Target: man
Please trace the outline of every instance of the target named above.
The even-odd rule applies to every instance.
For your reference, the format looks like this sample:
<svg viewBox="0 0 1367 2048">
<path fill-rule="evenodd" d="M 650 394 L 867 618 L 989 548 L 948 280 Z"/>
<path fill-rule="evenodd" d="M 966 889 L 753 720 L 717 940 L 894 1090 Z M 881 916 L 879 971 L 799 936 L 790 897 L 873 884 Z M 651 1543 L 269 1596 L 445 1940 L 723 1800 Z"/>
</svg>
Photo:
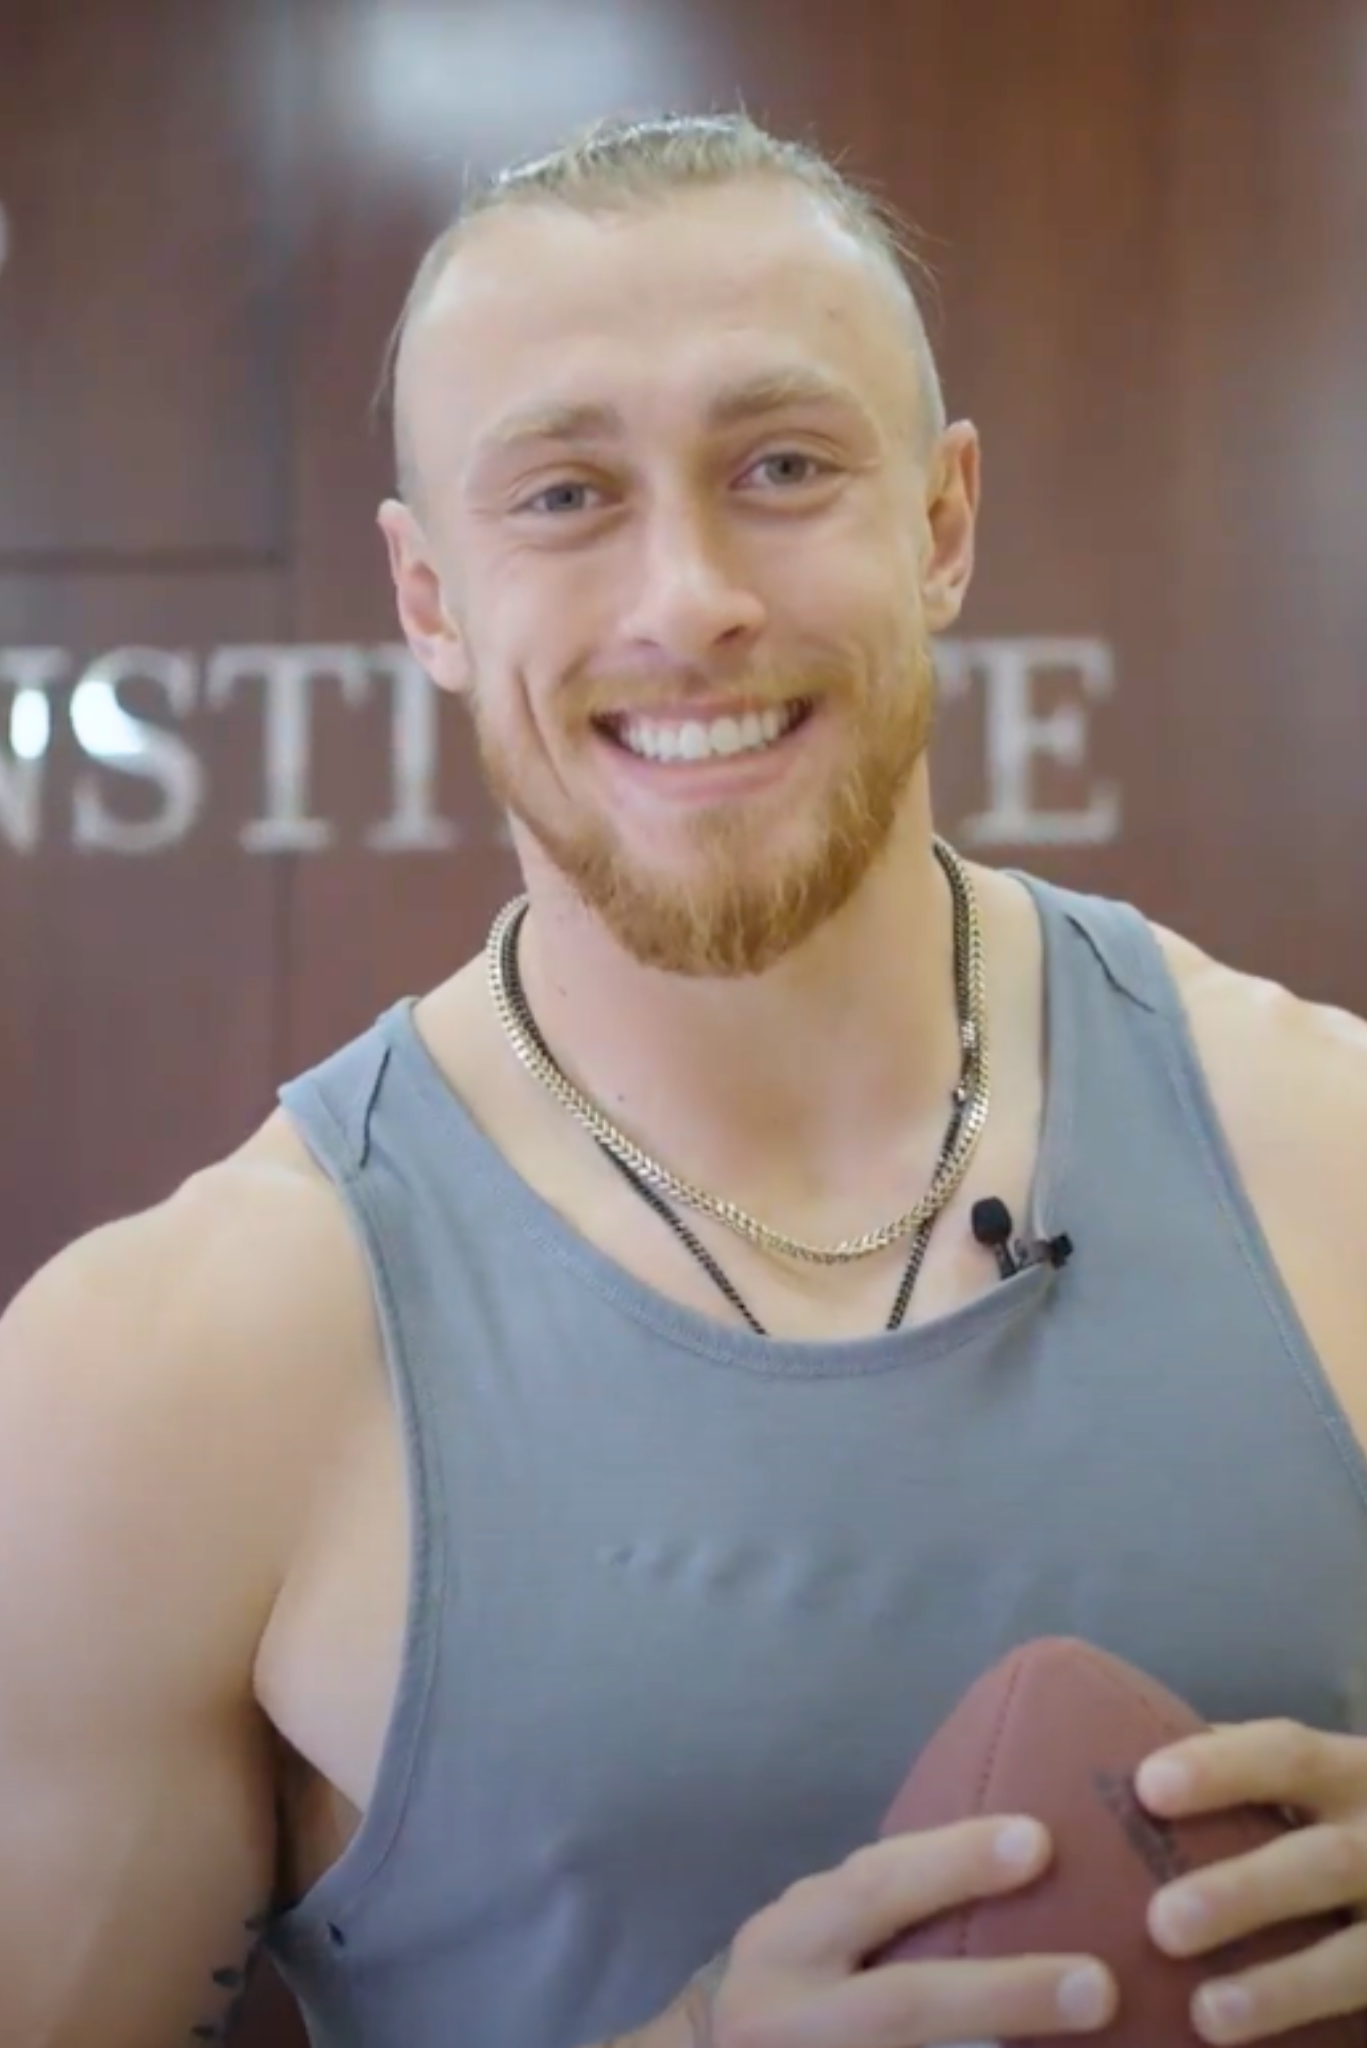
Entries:
<svg viewBox="0 0 1367 2048">
<path fill-rule="evenodd" d="M 262 1932 L 325 2048 L 568 2048 L 629 2034 L 639 2048 L 871 2048 L 1095 2031 L 1117 1990 L 1086 1956 L 862 1969 L 880 1943 L 949 1903 L 1032 1882 L 1051 1850 L 1025 1814 L 869 1846 L 914 1751 L 980 1670 L 1033 1634 L 1081 1633 L 1149 1668 L 1220 1724 L 1140 1781 L 1156 1813 L 1274 1798 L 1312 1818 L 1283 1844 L 1164 1891 L 1150 1936 L 1176 1953 L 1367 1896 L 1367 1403 L 1363 1027 L 1227 971 L 1124 908 L 965 866 L 934 838 L 927 771 L 932 638 L 956 620 L 971 573 L 980 474 L 974 429 L 946 421 L 921 321 L 879 212 L 818 159 L 736 120 L 617 124 L 495 182 L 420 271 L 395 357 L 402 496 L 380 513 L 406 636 L 437 685 L 464 698 L 491 783 L 512 818 L 526 889 L 480 959 L 291 1086 L 267 1127 L 148 1213 L 76 1244 L 15 1303 L 0 1337 L 0 2037 L 28 2048 L 143 2048 L 218 2037 Z M 1209 2041 L 1271 2038 L 1310 2016 L 1367 2008 L 1367 1929 L 1359 1924 L 1285 1964 L 1206 1986 L 1194 2022 Z"/>
</svg>

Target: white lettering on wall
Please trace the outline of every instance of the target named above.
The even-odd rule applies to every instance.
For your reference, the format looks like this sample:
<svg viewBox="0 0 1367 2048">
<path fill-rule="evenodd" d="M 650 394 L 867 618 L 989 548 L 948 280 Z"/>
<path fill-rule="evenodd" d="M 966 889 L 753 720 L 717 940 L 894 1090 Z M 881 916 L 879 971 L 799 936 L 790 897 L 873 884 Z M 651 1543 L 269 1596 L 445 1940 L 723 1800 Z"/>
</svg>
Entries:
<svg viewBox="0 0 1367 2048">
<path fill-rule="evenodd" d="M 258 679 L 264 686 L 263 753 L 266 814 L 248 824 L 240 834 L 243 847 L 250 852 L 316 852 L 335 844 L 336 832 L 327 819 L 309 815 L 309 791 L 312 756 L 312 683 L 328 676 L 340 682 L 343 700 L 350 708 L 364 704 L 369 688 L 365 650 L 351 645 L 246 646 L 218 650 L 209 659 L 205 690 L 206 706 L 214 710 L 228 703 L 238 682 Z"/>
<path fill-rule="evenodd" d="M 0 648 L 0 683 L 13 690 L 9 750 L 0 749 L 0 834 L 8 845 L 20 853 L 34 853 L 39 843 L 44 762 L 50 741 L 51 717 L 47 693 L 61 682 L 71 666 L 71 658 L 65 649 L 50 647 Z"/>
<path fill-rule="evenodd" d="M 402 646 L 375 649 L 374 662 L 390 679 L 393 688 L 392 805 L 390 815 L 370 831 L 365 844 L 380 852 L 444 851 L 460 843 L 456 826 L 435 810 L 439 744 L 437 691 L 420 666 Z"/>
<path fill-rule="evenodd" d="M 1073 846 L 1111 842 L 1119 835 L 1121 797 L 1112 784 L 1094 784 L 1081 808 L 1041 809 L 1034 804 L 1033 769 L 1044 758 L 1073 769 L 1086 769 L 1089 749 L 1089 706 L 1112 695 L 1115 679 L 1112 649 L 1095 638 L 1042 638 L 964 640 L 941 643 L 936 666 L 946 698 L 962 694 L 975 672 L 983 676 L 987 808 L 962 820 L 956 835 L 963 845 L 994 849 L 1009 846 Z M 1074 679 L 1080 694 L 1042 715 L 1035 702 L 1035 687 L 1044 676 L 1063 673 Z"/>
<path fill-rule="evenodd" d="M 183 738 L 166 727 L 128 715 L 118 695 L 122 683 L 147 679 L 163 690 L 173 715 L 183 720 L 194 711 L 198 684 L 193 654 L 134 646 L 103 655 L 86 669 L 72 701 L 72 721 L 79 742 L 109 735 L 99 749 L 100 769 L 83 771 L 73 787 L 72 841 L 80 850 L 142 856 L 163 851 L 189 836 L 203 808 L 206 778 L 199 756 Z M 106 811 L 98 775 L 108 771 L 156 783 L 165 801 L 152 820 L 129 822 Z"/>
<path fill-rule="evenodd" d="M 336 684 L 345 711 L 362 709 L 387 687 L 390 730 L 388 812 L 364 829 L 361 842 L 374 853 L 445 852 L 463 843 L 460 825 L 439 811 L 440 699 L 404 645 L 317 644 L 224 646 L 200 656 L 181 650 L 128 647 L 93 659 L 68 691 L 76 662 L 69 651 L 52 647 L 0 648 L 0 848 L 30 856 L 58 826 L 43 801 L 57 717 L 65 713 L 82 768 L 74 782 L 69 829 L 72 843 L 85 851 L 144 856 L 165 851 L 191 835 L 204 811 L 211 749 L 199 752 L 177 725 L 224 711 L 246 685 L 260 685 L 262 810 L 238 829 L 239 844 L 250 854 L 322 853 L 338 845 L 339 831 L 315 786 L 315 684 Z M 982 683 L 984 805 L 952 827 L 961 845 L 984 848 L 1096 845 L 1118 837 L 1121 812 L 1118 790 L 1090 774 L 1091 712 L 1116 689 L 1113 651 L 1099 639 L 1042 637 L 941 640 L 935 650 L 941 695 L 949 706 Z M 124 821 L 110 808 L 103 779 L 110 773 L 154 783 L 162 801 L 151 820 Z M 135 680 L 150 683 L 166 698 L 170 725 L 131 715 L 120 692 Z M 1079 801 L 1069 806 L 1039 800 L 1039 769 L 1046 763 L 1069 770 L 1079 781 Z M 489 840 L 507 843 L 497 818 L 490 818 Z M 1054 702 L 1042 708 L 1046 681 Z"/>
</svg>

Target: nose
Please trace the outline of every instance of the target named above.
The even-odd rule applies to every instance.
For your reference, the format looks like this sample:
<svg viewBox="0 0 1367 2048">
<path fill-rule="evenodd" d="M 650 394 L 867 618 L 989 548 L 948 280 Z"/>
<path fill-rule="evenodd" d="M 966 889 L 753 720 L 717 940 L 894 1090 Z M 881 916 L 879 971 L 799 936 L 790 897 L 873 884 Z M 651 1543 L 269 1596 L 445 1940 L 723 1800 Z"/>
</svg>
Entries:
<svg viewBox="0 0 1367 2048">
<path fill-rule="evenodd" d="M 761 633 L 767 617 L 763 602 L 746 578 L 718 522 L 697 508 L 659 510 L 644 531 L 637 588 L 621 627 L 626 638 L 638 648 L 649 649 L 680 663 L 695 663 L 722 650 L 741 652 Z"/>
</svg>

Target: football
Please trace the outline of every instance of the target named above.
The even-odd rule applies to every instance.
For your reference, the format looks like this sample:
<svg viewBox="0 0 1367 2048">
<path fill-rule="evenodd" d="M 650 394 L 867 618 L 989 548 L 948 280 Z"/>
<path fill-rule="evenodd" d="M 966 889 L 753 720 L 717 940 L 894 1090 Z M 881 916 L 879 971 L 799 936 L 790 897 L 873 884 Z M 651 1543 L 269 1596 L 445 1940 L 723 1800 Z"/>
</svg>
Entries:
<svg viewBox="0 0 1367 2048">
<path fill-rule="evenodd" d="M 1200 1958 L 1170 1958 L 1152 1941 L 1145 1916 L 1153 1894 L 1182 1873 L 1246 1852 L 1285 1833 L 1296 1822 L 1280 1811 L 1249 1807 L 1174 1823 L 1158 1820 L 1139 1803 L 1132 1784 L 1139 1764 L 1156 1749 L 1207 1726 L 1191 1708 L 1139 1670 L 1083 1641 L 1049 1637 L 1024 1644 L 979 1678 L 922 1751 L 883 1822 L 882 1836 L 932 1829 L 981 1814 L 1027 1813 L 1045 1824 L 1053 1835 L 1054 1855 L 1044 1875 L 1015 1893 L 958 1908 L 916 1927 L 881 1952 L 875 1961 L 997 1957 L 1058 1952 L 1094 1954 L 1111 1968 L 1120 1991 L 1119 2014 L 1110 2026 L 1082 2037 L 1116 2048 L 1179 2048 L 1202 2040 L 1189 2021 L 1192 1996 L 1207 1979 L 1293 1953 L 1344 1924 L 1338 1919 L 1305 1920 L 1236 1942 Z M 1359 2016 L 1310 2024 L 1277 2036 L 1279 2048 L 1364 2048 L 1367 2020 Z M 1079 2035 L 1060 2033 L 1057 2047 Z"/>
</svg>

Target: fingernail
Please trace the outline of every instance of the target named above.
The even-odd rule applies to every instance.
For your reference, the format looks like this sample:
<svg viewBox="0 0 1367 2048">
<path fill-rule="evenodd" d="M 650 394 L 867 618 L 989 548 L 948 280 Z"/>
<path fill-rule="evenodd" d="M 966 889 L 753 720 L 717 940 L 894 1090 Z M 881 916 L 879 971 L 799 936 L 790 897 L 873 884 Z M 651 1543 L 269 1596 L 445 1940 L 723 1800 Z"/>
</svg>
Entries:
<svg viewBox="0 0 1367 2048">
<path fill-rule="evenodd" d="M 1247 1990 L 1235 1984 L 1216 1984 L 1203 1987 L 1196 1999 L 1196 2015 L 1204 2033 L 1215 2041 L 1236 2040 L 1243 2033 L 1252 2017 L 1252 1999 Z"/>
<path fill-rule="evenodd" d="M 1018 1818 L 1008 1823 L 997 1835 L 994 1846 L 999 1860 L 1014 1868 L 1028 1867 L 1037 1860 L 1044 1846 L 1044 1831 L 1038 1823 L 1027 1818 Z"/>
<path fill-rule="evenodd" d="M 1160 1897 L 1155 1908 L 1156 1930 L 1161 1937 L 1184 1947 L 1200 1935 L 1210 1920 L 1208 1903 L 1196 1891 L 1175 1891 Z"/>
<path fill-rule="evenodd" d="M 1097 1966 L 1088 1964 L 1071 1971 L 1061 1981 L 1058 1992 L 1058 2005 L 1061 2016 L 1071 2025 L 1079 2028 L 1094 2027 L 1106 2017 L 1109 2000 L 1109 1988 L 1105 1973 Z"/>
<path fill-rule="evenodd" d="M 1173 1760 L 1160 1759 L 1143 1765 L 1138 1775 L 1138 1789 L 1143 1799 L 1152 1799 L 1161 1804 L 1184 1797 L 1190 1788 L 1190 1773 L 1186 1767 Z"/>
</svg>

